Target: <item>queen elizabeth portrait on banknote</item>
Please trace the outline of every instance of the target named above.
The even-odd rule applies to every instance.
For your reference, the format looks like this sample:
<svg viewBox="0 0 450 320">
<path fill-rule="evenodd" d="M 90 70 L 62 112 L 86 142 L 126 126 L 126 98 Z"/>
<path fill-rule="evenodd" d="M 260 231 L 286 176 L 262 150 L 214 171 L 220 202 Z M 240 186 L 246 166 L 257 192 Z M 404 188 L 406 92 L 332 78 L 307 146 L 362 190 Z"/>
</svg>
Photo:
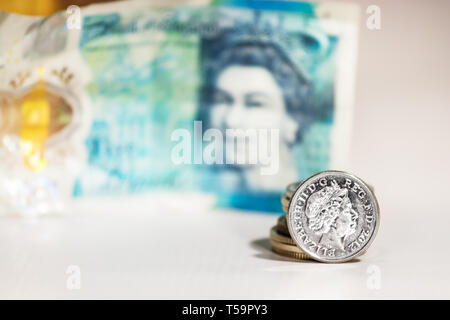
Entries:
<svg viewBox="0 0 450 320">
<path fill-rule="evenodd" d="M 203 122 L 204 127 L 220 129 L 227 138 L 226 129 L 235 130 L 236 139 L 226 139 L 224 143 L 224 158 L 228 161 L 222 166 L 216 166 L 217 171 L 223 169 L 227 176 L 233 177 L 229 181 L 239 187 L 257 190 L 273 190 L 280 189 L 292 180 L 292 177 L 297 175 L 294 160 L 291 156 L 291 146 L 301 139 L 302 133 L 308 126 L 308 109 L 310 97 L 310 85 L 305 77 L 275 43 L 267 41 L 243 41 L 226 47 L 227 43 L 213 51 L 209 57 L 205 57 L 205 77 L 206 87 L 203 88 L 200 109 L 200 118 Z M 246 160 L 250 160 L 251 152 L 257 152 L 260 145 L 259 137 L 266 138 L 258 135 L 258 130 L 268 130 L 267 138 L 277 138 L 278 149 L 270 150 L 270 161 L 278 162 L 268 174 L 262 173 L 260 166 L 268 165 L 257 160 L 255 164 L 250 163 L 236 164 L 233 158 L 239 152 L 245 153 Z M 270 136 L 270 130 L 278 130 L 278 136 Z M 250 139 L 251 129 L 257 135 L 256 139 Z M 243 134 L 242 140 L 236 138 Z"/>
<path fill-rule="evenodd" d="M 202 83 L 199 98 L 198 120 L 202 121 L 204 131 L 210 129 L 221 130 L 223 138 L 223 162 L 209 166 L 209 171 L 215 179 L 208 180 L 208 186 L 222 190 L 221 195 L 228 194 L 226 190 L 233 190 L 232 196 L 225 197 L 227 204 L 245 208 L 248 199 L 255 203 L 253 196 L 264 202 L 268 199 L 277 198 L 283 187 L 299 177 L 299 172 L 308 172 L 309 168 L 302 167 L 301 158 L 306 156 L 304 150 L 311 150 L 311 143 L 320 156 L 328 157 L 329 151 L 327 144 L 315 144 L 310 132 L 317 131 L 315 135 L 319 142 L 327 140 L 329 131 L 321 131 L 316 128 L 329 128 L 331 122 L 326 123 L 333 115 L 333 98 L 326 86 L 329 79 L 321 80 L 322 88 L 318 87 L 317 76 L 311 66 L 316 67 L 314 57 L 323 49 L 322 34 L 314 33 L 307 29 L 295 28 L 293 33 L 287 26 L 285 14 L 281 13 L 254 11 L 229 11 L 230 27 L 219 27 L 214 37 L 203 36 L 200 55 Z M 323 98 L 317 97 L 321 89 Z M 318 166 L 327 166 L 326 161 Z"/>
</svg>

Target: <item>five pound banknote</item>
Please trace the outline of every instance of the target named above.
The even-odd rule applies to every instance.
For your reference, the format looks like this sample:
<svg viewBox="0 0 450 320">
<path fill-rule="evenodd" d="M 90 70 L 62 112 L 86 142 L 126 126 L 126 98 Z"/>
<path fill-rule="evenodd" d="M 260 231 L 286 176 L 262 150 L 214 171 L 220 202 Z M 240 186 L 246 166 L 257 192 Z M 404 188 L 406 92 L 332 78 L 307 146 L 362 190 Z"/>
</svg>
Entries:
<svg viewBox="0 0 450 320">
<path fill-rule="evenodd" d="M 0 12 L 0 171 L 0 208 L 22 212 L 59 211 L 66 196 L 75 197 L 137 193 L 157 190 L 196 191 L 215 194 L 218 206 L 263 211 L 281 212 L 280 197 L 286 185 L 326 169 L 345 167 L 350 137 L 357 40 L 357 7 L 341 4 L 320 4 L 280 1 L 215 1 L 210 4 L 159 6 L 140 1 L 126 1 L 71 9 L 43 18 L 22 16 Z"/>
</svg>

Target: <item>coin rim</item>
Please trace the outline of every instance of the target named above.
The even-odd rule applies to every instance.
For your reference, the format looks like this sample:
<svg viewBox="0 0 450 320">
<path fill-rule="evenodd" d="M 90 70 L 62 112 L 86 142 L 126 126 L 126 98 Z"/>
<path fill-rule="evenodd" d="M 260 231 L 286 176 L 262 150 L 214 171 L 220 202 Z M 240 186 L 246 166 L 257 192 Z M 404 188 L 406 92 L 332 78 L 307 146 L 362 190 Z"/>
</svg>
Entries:
<svg viewBox="0 0 450 320">
<path fill-rule="evenodd" d="M 300 253 L 282 250 L 272 246 L 272 251 L 276 254 L 281 256 L 284 257 L 299 261 L 309 261 L 313 260 L 311 257 L 304 253 Z"/>
<path fill-rule="evenodd" d="M 284 193 L 283 196 L 281 198 L 281 202 L 282 206 L 286 207 L 287 205 L 288 207 L 291 201 L 292 197 L 290 198 L 286 197 L 286 196 Z"/>
<path fill-rule="evenodd" d="M 307 255 L 309 255 L 295 245 L 288 244 L 272 239 L 270 239 L 270 243 L 272 247 L 276 247 L 278 249 L 283 250 L 287 252 L 299 253 Z"/>
<path fill-rule="evenodd" d="M 273 226 L 270 230 L 270 239 L 274 239 L 276 241 L 287 244 L 292 245 L 297 247 L 296 244 L 296 242 L 291 238 L 293 237 L 282 235 L 284 234 L 280 234 L 277 228 L 277 226 Z"/>
<path fill-rule="evenodd" d="M 326 263 L 337 263 L 346 262 L 356 258 L 361 255 L 364 251 L 368 249 L 373 242 L 378 232 L 379 228 L 380 221 L 379 204 L 377 199 L 372 189 L 368 187 L 367 183 L 362 180 L 362 179 L 351 173 L 346 172 L 337 170 L 326 170 L 313 175 L 301 183 L 293 195 L 289 204 L 287 213 L 287 225 L 292 238 L 296 243 L 299 248 L 310 256 L 315 260 Z M 359 183 L 365 186 L 372 196 L 374 200 L 376 215 L 376 219 L 374 229 L 372 233 L 371 238 L 367 242 L 351 255 L 345 258 L 341 259 L 336 259 L 330 260 L 319 256 L 302 247 L 296 237 L 296 233 L 293 231 L 291 226 L 293 209 L 292 203 L 295 202 L 291 200 L 297 197 L 298 192 L 302 186 L 308 184 L 310 181 L 315 179 L 320 176 L 332 175 L 334 174 L 342 174 L 350 177 Z"/>
<path fill-rule="evenodd" d="M 291 237 L 289 230 L 287 226 L 286 214 L 284 214 L 278 218 L 276 226 L 279 233 L 283 234 L 285 236 Z M 283 216 L 286 221 L 286 222 L 283 226 L 283 224 L 280 220 L 283 218 Z M 286 233 L 284 232 L 285 230 L 286 232 Z"/>
</svg>

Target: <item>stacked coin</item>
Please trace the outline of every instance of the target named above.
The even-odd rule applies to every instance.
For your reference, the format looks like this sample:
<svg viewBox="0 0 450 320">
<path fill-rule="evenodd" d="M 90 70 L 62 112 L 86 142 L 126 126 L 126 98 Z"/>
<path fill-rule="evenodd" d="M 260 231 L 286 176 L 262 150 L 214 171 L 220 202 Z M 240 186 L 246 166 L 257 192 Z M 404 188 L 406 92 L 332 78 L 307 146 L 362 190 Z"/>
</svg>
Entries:
<svg viewBox="0 0 450 320">
<path fill-rule="evenodd" d="M 287 224 L 286 215 L 283 215 L 278 218 L 276 226 L 272 227 L 270 231 L 270 241 L 273 251 L 283 256 L 284 256 L 296 259 L 310 259 L 310 257 L 301 250 L 296 244 L 294 240 L 290 236 Z M 281 199 L 282 204 L 284 213 L 287 213 L 287 209 L 291 198 L 296 189 L 299 185 L 299 183 L 293 183 L 288 186 L 286 190 Z"/>
<path fill-rule="evenodd" d="M 309 256 L 302 251 L 296 244 L 289 234 L 286 219 L 284 215 L 278 218 L 277 225 L 271 228 L 270 233 L 270 241 L 272 248 L 274 252 L 284 256 L 296 259 L 309 259 Z"/>
<path fill-rule="evenodd" d="M 273 251 L 281 255 L 297 259 L 312 259 L 324 262 L 341 262 L 348 261 L 364 254 L 367 250 L 375 236 L 379 223 L 379 210 L 373 188 L 358 178 L 348 173 L 337 171 L 326 171 L 310 177 L 306 181 L 289 184 L 281 198 L 282 207 L 285 214 L 278 218 L 277 225 L 270 229 L 270 241 Z M 290 208 L 290 200 L 294 201 Z M 293 236 L 289 230 L 293 230 Z M 324 228 L 325 223 L 329 224 Z"/>
<path fill-rule="evenodd" d="M 285 193 L 282 195 L 281 200 L 282 208 L 285 214 L 289 213 L 288 212 L 289 204 L 292 197 L 295 192 L 299 186 L 300 184 L 300 182 L 295 182 L 297 183 L 293 183 L 287 186 Z"/>
</svg>

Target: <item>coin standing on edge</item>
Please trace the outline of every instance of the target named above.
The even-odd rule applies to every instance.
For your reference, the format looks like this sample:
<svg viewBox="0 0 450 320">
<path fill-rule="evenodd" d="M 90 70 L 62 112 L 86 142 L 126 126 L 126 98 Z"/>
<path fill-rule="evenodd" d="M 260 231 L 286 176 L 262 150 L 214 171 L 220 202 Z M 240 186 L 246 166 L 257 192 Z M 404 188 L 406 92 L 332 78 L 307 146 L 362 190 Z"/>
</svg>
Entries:
<svg viewBox="0 0 450 320">
<path fill-rule="evenodd" d="M 289 205 L 288 212 L 288 228 L 291 236 L 300 248 L 314 259 L 323 262 L 343 262 L 348 261 L 360 255 L 370 246 L 376 235 L 379 225 L 379 206 L 373 193 L 365 182 L 353 175 L 338 171 L 324 171 L 309 178 L 302 183 L 295 192 Z"/>
</svg>

